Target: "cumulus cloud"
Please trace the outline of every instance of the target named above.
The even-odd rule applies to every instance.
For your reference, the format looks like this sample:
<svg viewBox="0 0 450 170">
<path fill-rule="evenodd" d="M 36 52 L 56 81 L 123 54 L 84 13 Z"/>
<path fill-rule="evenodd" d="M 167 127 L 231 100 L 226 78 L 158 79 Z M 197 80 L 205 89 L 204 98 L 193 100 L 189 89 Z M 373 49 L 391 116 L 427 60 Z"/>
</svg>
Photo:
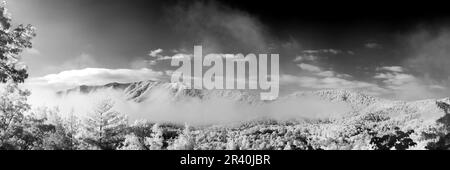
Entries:
<svg viewBox="0 0 450 170">
<path fill-rule="evenodd" d="M 384 66 L 383 67 L 379 67 L 375 70 L 381 71 L 380 70 L 388 71 L 397 72 L 403 72 L 404 70 L 404 68 L 400 66 Z"/>
<path fill-rule="evenodd" d="M 154 57 L 160 56 L 160 52 L 161 54 L 163 51 L 163 50 L 159 48 L 159 49 L 154 50 L 150 51 L 149 56 Z"/>
<path fill-rule="evenodd" d="M 322 70 L 318 67 L 310 64 L 303 63 L 301 63 L 297 65 L 299 67 L 303 70 L 313 72 L 319 72 Z"/>
<path fill-rule="evenodd" d="M 377 43 L 373 42 L 369 42 L 369 43 L 364 44 L 365 47 L 370 49 L 381 48 L 381 45 Z"/>
<path fill-rule="evenodd" d="M 296 57 L 293 61 L 296 62 L 311 61 L 313 62 L 317 60 L 318 58 L 317 56 L 310 54 L 303 54 L 305 55 L 300 55 Z"/>
<path fill-rule="evenodd" d="M 294 60 L 292 61 L 297 62 L 306 62 L 304 61 L 311 62 L 317 62 L 321 55 L 332 55 L 343 54 L 354 55 L 354 52 L 349 50 L 347 51 L 345 51 L 337 49 L 317 49 L 313 50 L 302 50 L 301 54 L 296 56 Z"/>
<path fill-rule="evenodd" d="M 179 53 L 177 54 L 176 54 L 172 56 L 162 56 L 156 60 L 171 60 L 175 58 L 192 58 L 193 54 L 189 54 Z"/>
<path fill-rule="evenodd" d="M 151 50 L 149 54 L 148 55 L 152 58 L 146 60 L 149 61 L 150 64 L 154 65 L 159 60 L 168 60 L 172 59 L 172 56 L 168 56 L 162 55 L 163 50 L 159 48 L 160 49 Z"/>
<path fill-rule="evenodd" d="M 163 50 L 161 49 L 155 49 L 157 50 L 152 50 L 149 54 L 150 57 L 153 57 L 147 61 L 149 61 L 155 62 L 153 64 L 160 60 L 170 60 L 175 57 L 190 57 L 190 54 L 179 53 L 177 49 L 176 52 L 174 55 L 170 56 L 171 55 L 162 55 Z"/>
<path fill-rule="evenodd" d="M 164 56 L 159 54 L 156 54 L 152 57 L 151 58 L 139 57 L 136 58 L 130 62 L 130 67 L 134 69 L 147 68 L 158 65 L 161 61 L 165 61 L 174 59 L 175 58 L 190 58 L 193 56 L 192 54 L 180 53 L 175 54 L 171 56 L 167 55 Z M 162 53 L 162 50 L 161 51 Z"/>
<path fill-rule="evenodd" d="M 379 96 L 386 93 L 386 89 L 383 88 L 374 83 L 367 82 L 356 80 L 350 75 L 336 72 L 331 70 L 327 70 L 318 66 L 313 65 L 309 64 L 301 63 L 296 66 L 307 72 L 303 74 L 299 75 L 295 75 L 285 74 L 281 75 L 280 80 L 281 85 L 292 85 L 296 86 L 301 89 L 309 90 L 328 89 L 351 89 L 360 91 L 364 91 L 364 93 Z"/>
<path fill-rule="evenodd" d="M 438 96 L 438 90 L 443 88 L 442 86 L 431 84 L 409 73 L 405 73 L 403 67 L 397 66 L 386 66 L 377 68 L 377 72 L 373 78 L 379 80 L 383 83 L 383 88 L 389 89 L 390 93 L 390 96 L 398 99 L 407 100 L 413 100 L 429 98 L 433 97 Z"/>
<path fill-rule="evenodd" d="M 117 69 L 95 68 L 84 68 L 86 69 L 75 70 L 71 70 L 63 71 L 59 73 L 46 75 L 46 76 L 31 78 L 25 82 L 25 86 L 29 88 L 48 88 L 57 89 L 61 90 L 71 88 L 82 85 L 102 85 L 113 82 L 126 83 L 147 80 L 156 80 L 160 78 L 165 73 L 151 70 L 147 68 L 135 69 Z"/>
<path fill-rule="evenodd" d="M 398 89 L 398 87 L 409 83 L 417 81 L 415 77 L 413 75 L 395 72 L 391 72 L 393 73 L 378 73 L 373 77 L 376 79 L 382 79 L 384 83 L 388 85 L 388 87 L 390 87 L 394 89 Z"/>
</svg>

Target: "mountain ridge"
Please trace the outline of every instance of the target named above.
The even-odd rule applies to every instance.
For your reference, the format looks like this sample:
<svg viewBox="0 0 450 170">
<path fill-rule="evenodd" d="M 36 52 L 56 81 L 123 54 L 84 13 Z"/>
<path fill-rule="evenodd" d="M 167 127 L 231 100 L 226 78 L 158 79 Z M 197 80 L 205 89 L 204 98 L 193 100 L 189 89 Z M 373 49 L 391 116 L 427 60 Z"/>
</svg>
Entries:
<svg viewBox="0 0 450 170">
<path fill-rule="evenodd" d="M 84 85 L 63 91 L 56 92 L 59 95 L 69 95 L 73 93 L 80 93 L 85 94 L 92 93 L 104 89 L 111 89 L 121 91 L 124 93 L 127 99 L 139 103 L 147 100 L 149 96 L 154 95 L 158 97 L 164 93 L 169 95 L 173 101 L 180 101 L 193 99 L 208 100 L 218 98 L 230 99 L 238 103 L 255 104 L 271 103 L 276 102 L 281 102 L 292 99 L 313 97 L 317 97 L 324 100 L 332 102 L 344 102 L 352 108 L 352 112 L 356 112 L 360 114 L 379 112 L 384 112 L 390 115 L 417 114 L 434 118 L 440 117 L 444 114 L 449 114 L 450 108 L 450 98 L 436 99 L 429 99 L 413 101 L 390 100 L 372 96 L 360 92 L 344 89 L 329 89 L 314 91 L 301 91 L 295 92 L 289 95 L 280 97 L 273 101 L 260 101 L 258 93 L 252 93 L 242 90 L 214 90 L 192 89 L 181 83 L 175 83 L 160 81 L 146 80 L 148 81 L 142 81 L 130 83 L 119 83 L 115 82 L 97 86 L 92 86 Z"/>
</svg>

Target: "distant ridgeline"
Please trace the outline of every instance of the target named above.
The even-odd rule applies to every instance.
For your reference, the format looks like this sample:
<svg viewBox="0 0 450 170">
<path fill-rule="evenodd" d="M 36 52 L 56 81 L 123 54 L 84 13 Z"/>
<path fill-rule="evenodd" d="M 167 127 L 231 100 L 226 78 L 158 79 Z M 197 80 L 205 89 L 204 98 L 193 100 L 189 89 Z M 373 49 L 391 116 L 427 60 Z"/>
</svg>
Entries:
<svg viewBox="0 0 450 170">
<path fill-rule="evenodd" d="M 259 100 L 259 95 L 255 92 L 248 91 L 244 90 L 215 90 L 197 89 L 187 88 L 184 84 L 180 83 L 175 83 L 147 80 L 149 81 L 142 81 L 131 83 L 110 83 L 103 85 L 95 85 L 91 86 L 85 85 L 62 91 L 58 91 L 57 95 L 61 97 L 73 94 L 88 94 L 98 92 L 102 90 L 112 90 L 123 91 L 127 99 L 128 100 L 132 100 L 136 102 L 141 102 L 147 99 L 149 96 L 157 91 L 162 91 L 169 93 L 173 99 L 177 101 L 186 98 L 196 98 L 204 100 L 209 99 L 214 97 L 230 99 L 237 101 L 254 104 L 256 103 L 263 102 Z"/>
<path fill-rule="evenodd" d="M 430 99 L 414 101 L 398 101 L 379 98 L 350 90 L 330 90 L 308 91 L 300 91 L 277 99 L 273 101 L 261 101 L 258 93 L 252 93 L 251 91 L 239 90 L 206 90 L 186 88 L 183 84 L 148 80 L 131 83 L 111 83 L 103 85 L 93 86 L 84 85 L 63 91 L 58 91 L 57 94 L 61 97 L 73 94 L 86 94 L 98 92 L 102 90 L 116 90 L 123 93 L 127 100 L 131 100 L 139 103 L 145 101 L 151 95 L 160 90 L 167 92 L 174 101 L 179 101 L 188 98 L 197 98 L 203 100 L 207 100 L 213 98 L 221 98 L 230 99 L 240 103 L 254 104 L 275 103 L 282 102 L 288 100 L 298 99 L 312 97 L 317 97 L 326 101 L 337 102 L 342 102 L 347 104 L 352 108 L 353 112 L 363 113 L 378 112 L 383 112 L 390 115 L 405 114 L 411 114 L 416 113 L 431 116 L 441 117 L 445 114 L 449 114 L 450 110 L 450 98 L 435 100 L 437 99 Z"/>
</svg>

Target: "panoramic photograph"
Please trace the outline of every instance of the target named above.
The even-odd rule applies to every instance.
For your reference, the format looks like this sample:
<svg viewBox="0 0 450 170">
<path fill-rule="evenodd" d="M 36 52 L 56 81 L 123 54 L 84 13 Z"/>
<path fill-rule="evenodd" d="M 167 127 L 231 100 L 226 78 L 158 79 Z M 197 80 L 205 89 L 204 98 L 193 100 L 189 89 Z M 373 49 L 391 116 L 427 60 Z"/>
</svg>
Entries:
<svg viewBox="0 0 450 170">
<path fill-rule="evenodd" d="M 255 1 L 191 0 L 7 0 L 0 4 L 0 150 L 311 150 L 448 150 L 450 146 L 450 15 L 391 16 L 391 11 L 374 15 L 363 13 L 363 9 L 354 9 L 364 14 L 339 13 L 339 9 L 321 8 L 328 13 L 307 8 L 316 4 L 305 4 L 301 7 L 282 2 L 275 4 L 264 2 L 257 6 Z M 247 158 L 230 157 L 231 163 L 268 164 L 272 161 L 268 155 L 251 155 L 252 162 L 246 162 Z M 182 164 L 213 164 L 216 160 L 193 158 L 188 155 L 177 160 Z"/>
</svg>

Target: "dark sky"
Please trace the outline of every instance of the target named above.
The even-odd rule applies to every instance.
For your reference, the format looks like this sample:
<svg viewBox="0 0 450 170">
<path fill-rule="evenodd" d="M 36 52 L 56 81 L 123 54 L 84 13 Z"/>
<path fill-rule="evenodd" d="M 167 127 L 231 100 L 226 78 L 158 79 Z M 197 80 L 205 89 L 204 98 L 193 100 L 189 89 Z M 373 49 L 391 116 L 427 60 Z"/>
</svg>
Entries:
<svg viewBox="0 0 450 170">
<path fill-rule="evenodd" d="M 34 48 L 24 53 L 24 61 L 29 67 L 31 77 L 37 79 L 64 71 L 88 68 L 121 69 L 134 69 L 147 68 L 156 72 L 165 72 L 172 69 L 166 60 L 156 60 L 154 56 L 149 56 L 150 52 L 159 49 L 163 50 L 157 55 L 170 56 L 180 53 L 192 53 L 193 45 L 202 45 L 206 52 L 221 53 L 279 53 L 281 59 L 280 64 L 282 85 L 286 85 L 285 89 L 356 88 L 379 94 L 398 91 L 397 98 L 413 98 L 419 96 L 437 96 L 447 91 L 450 71 L 446 66 L 450 64 L 447 50 L 450 46 L 448 32 L 449 16 L 444 4 L 429 1 L 420 3 L 412 2 L 369 1 L 359 2 L 348 1 L 342 2 L 318 1 L 265 1 L 249 0 L 245 1 L 231 0 L 207 1 L 141 0 L 14 0 L 7 3 L 15 23 L 30 23 L 37 27 L 38 35 L 34 41 Z M 411 89 L 420 92 L 411 96 L 402 93 Z"/>
</svg>

